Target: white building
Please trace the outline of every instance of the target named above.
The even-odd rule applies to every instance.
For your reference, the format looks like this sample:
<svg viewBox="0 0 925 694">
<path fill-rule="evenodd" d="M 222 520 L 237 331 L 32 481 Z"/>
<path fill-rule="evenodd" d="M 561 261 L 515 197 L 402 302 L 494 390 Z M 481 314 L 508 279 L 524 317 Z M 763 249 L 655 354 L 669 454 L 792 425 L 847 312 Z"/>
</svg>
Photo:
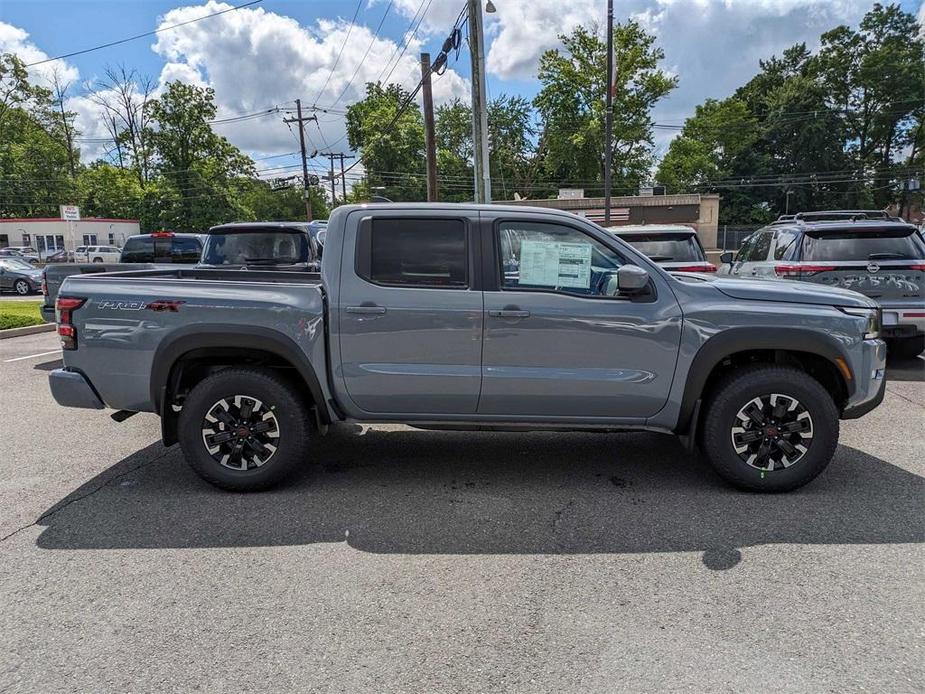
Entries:
<svg viewBox="0 0 925 694">
<path fill-rule="evenodd" d="M 58 218 L 0 218 L 0 248 L 12 246 L 25 246 L 35 248 L 43 257 L 49 253 L 64 249 L 72 251 L 78 246 L 97 245 L 111 245 L 121 247 L 129 236 L 141 233 L 138 220 L 125 219 L 91 218 L 69 221 Z"/>
</svg>

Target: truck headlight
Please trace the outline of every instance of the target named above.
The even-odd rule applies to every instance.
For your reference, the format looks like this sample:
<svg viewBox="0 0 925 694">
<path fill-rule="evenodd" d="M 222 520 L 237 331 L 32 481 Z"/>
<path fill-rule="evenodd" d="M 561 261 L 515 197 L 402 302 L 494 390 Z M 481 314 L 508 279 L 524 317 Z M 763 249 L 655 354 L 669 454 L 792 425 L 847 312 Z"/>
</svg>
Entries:
<svg viewBox="0 0 925 694">
<path fill-rule="evenodd" d="M 882 314 L 881 309 L 851 308 L 845 308 L 843 307 L 839 309 L 845 313 L 856 317 L 866 318 L 867 322 L 864 334 L 864 339 L 875 339 L 880 337 L 881 326 L 882 322 Z"/>
</svg>

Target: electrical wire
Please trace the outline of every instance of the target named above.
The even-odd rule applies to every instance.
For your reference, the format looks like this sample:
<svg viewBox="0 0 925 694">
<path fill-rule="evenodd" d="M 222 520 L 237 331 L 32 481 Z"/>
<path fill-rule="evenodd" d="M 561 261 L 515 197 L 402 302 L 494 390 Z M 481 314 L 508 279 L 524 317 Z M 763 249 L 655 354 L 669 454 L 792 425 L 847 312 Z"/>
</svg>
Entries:
<svg viewBox="0 0 925 694">
<path fill-rule="evenodd" d="M 394 0 L 390 0 L 369 43 L 363 56 L 358 63 L 356 68 L 353 74 L 344 87 L 340 94 L 337 98 L 326 111 L 336 105 L 344 96 L 363 66 L 368 55 L 376 40 L 386 18 L 392 6 Z"/>
<path fill-rule="evenodd" d="M 340 49 L 327 77 L 324 84 L 321 88 L 313 101 L 313 105 L 315 105 L 329 83 L 331 78 L 332 77 L 346 46 L 349 42 L 350 35 L 355 24 L 359 12 L 363 2 L 363 0 L 358 0 L 354 15 L 344 40 L 340 47 Z"/>
<path fill-rule="evenodd" d="M 57 56 L 26 64 L 25 67 L 31 67 L 58 60 L 88 53 L 98 50 L 118 45 L 180 27 L 254 5 L 264 0 L 251 0 L 251 1 L 234 7 L 228 8 L 194 19 L 186 21 L 115 41 Z"/>
</svg>

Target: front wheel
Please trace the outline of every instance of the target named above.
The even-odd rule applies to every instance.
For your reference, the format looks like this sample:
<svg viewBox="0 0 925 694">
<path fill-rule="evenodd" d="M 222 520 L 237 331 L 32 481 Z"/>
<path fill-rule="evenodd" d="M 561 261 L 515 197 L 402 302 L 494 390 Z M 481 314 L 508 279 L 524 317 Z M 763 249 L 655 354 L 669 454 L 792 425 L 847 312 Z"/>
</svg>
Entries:
<svg viewBox="0 0 925 694">
<path fill-rule="evenodd" d="M 309 414 L 302 395 L 288 382 L 269 370 L 249 368 L 230 368 L 213 374 L 197 384 L 186 399 L 179 416 L 178 437 L 187 462 L 203 479 L 221 488 L 236 491 L 257 491 L 273 486 L 291 474 L 306 458 L 309 434 Z"/>
<path fill-rule="evenodd" d="M 17 294 L 21 296 L 26 296 L 31 292 L 31 288 L 27 281 L 21 279 L 16 281 L 14 285 L 14 289 Z"/>
<path fill-rule="evenodd" d="M 770 492 L 790 491 L 808 483 L 823 471 L 834 456 L 839 436 L 839 414 L 834 402 L 825 388 L 805 372 L 793 368 L 774 366 L 755 366 L 731 373 L 717 385 L 707 406 L 701 440 L 705 453 L 718 474 L 734 486 L 751 491 Z"/>
<path fill-rule="evenodd" d="M 95 257 L 92 262 L 95 263 L 103 263 L 104 261 L 102 257 Z"/>
</svg>

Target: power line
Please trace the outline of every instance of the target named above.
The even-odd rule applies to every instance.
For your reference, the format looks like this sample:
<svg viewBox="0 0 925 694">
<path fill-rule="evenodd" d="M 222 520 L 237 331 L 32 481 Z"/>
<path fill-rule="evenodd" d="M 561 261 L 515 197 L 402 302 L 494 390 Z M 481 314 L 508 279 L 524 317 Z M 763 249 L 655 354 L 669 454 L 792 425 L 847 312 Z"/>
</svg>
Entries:
<svg viewBox="0 0 925 694">
<path fill-rule="evenodd" d="M 416 34 L 433 0 L 422 0 L 421 6 L 419 6 L 419 12 L 423 9 L 417 22 L 412 31 L 411 28 L 415 21 L 414 16 L 409 27 L 410 33 L 406 32 L 406 36 L 400 52 L 397 59 L 385 78 L 386 84 L 399 64 L 411 41 Z M 381 73 L 377 81 L 382 82 Z M 416 12 L 415 17 L 418 17 Z"/>
<path fill-rule="evenodd" d="M 360 70 L 362 68 L 369 53 L 376 40 L 386 18 L 393 4 L 393 0 L 390 0 L 371 39 L 363 56 L 359 62 L 353 74 L 350 79 L 344 87 L 341 93 L 329 108 L 331 108 L 340 102 L 353 82 Z"/>
<path fill-rule="evenodd" d="M 318 99 L 323 93 L 333 75 L 345 48 L 349 40 L 350 35 L 354 26 L 359 12 L 362 5 L 363 0 L 358 0 L 354 15 L 350 25 L 348 29 L 347 34 L 341 46 L 337 56 L 325 82 L 313 101 L 313 105 L 316 105 Z"/>
<path fill-rule="evenodd" d="M 180 27 L 260 3 L 264 0 L 250 0 L 252 1 L 240 5 L 215 12 L 205 16 L 168 26 L 126 38 L 81 50 L 38 61 L 25 65 L 25 67 L 31 67 L 58 60 L 75 56 L 118 45 Z"/>
</svg>

